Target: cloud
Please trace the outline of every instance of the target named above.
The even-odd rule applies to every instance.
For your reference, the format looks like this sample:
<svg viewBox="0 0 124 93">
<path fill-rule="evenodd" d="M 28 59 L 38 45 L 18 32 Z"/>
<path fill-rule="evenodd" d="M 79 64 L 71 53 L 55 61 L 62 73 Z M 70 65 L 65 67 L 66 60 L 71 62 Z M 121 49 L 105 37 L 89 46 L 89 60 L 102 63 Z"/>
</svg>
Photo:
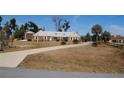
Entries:
<svg viewBox="0 0 124 93">
<path fill-rule="evenodd" d="M 108 29 L 109 29 L 110 32 L 114 35 L 123 35 L 124 37 L 124 27 L 117 25 L 110 25 Z"/>
</svg>

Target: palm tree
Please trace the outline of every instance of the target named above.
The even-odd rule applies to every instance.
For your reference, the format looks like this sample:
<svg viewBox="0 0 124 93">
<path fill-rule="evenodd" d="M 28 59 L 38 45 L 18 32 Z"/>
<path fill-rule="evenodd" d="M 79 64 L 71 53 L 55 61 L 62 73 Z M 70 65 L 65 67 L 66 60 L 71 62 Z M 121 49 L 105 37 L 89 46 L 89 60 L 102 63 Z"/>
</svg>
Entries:
<svg viewBox="0 0 124 93">
<path fill-rule="evenodd" d="M 99 36 L 102 32 L 102 26 L 98 24 L 94 25 L 91 29 L 92 34 L 93 32 L 93 43 L 94 41 L 97 45 L 97 43 L 100 39 Z"/>
<path fill-rule="evenodd" d="M 102 26 L 98 24 L 95 25 L 91 28 L 93 29 L 91 29 L 93 34 L 98 35 L 102 32 Z"/>
</svg>

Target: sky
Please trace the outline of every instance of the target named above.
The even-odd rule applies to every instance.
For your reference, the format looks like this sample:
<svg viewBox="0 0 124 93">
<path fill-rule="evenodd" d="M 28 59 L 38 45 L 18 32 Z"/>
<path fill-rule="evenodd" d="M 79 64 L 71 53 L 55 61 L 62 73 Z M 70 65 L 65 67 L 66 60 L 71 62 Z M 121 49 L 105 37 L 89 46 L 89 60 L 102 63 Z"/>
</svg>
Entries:
<svg viewBox="0 0 124 93">
<path fill-rule="evenodd" d="M 59 16 L 64 20 L 62 21 L 67 20 L 70 22 L 70 26 L 72 26 L 67 30 L 69 31 L 78 32 L 82 35 L 84 35 L 89 32 L 90 34 L 91 32 L 91 27 L 96 24 L 100 24 L 102 27 L 104 32 L 106 30 L 110 32 L 114 35 L 114 34 L 123 35 L 124 37 L 124 16 L 114 15 L 61 15 L 63 16 Z M 17 23 L 17 25 L 19 25 L 20 27 L 20 25 L 25 23 L 29 21 L 33 21 L 35 23 L 40 27 L 45 27 L 46 31 L 55 31 L 55 25 L 53 21 L 53 19 L 54 15 L 3 15 L 2 18 L 3 18 L 2 25 L 4 25 L 6 21 L 8 21 L 13 18 L 15 18 Z"/>
</svg>

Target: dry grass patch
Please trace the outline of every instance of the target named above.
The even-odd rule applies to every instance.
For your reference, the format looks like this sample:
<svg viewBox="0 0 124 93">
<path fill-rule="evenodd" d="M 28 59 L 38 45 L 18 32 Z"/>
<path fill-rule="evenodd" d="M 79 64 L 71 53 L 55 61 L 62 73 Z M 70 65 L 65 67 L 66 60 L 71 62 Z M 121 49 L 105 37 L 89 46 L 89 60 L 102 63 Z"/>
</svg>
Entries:
<svg viewBox="0 0 124 93">
<path fill-rule="evenodd" d="M 12 48 L 6 48 L 5 47 L 4 52 L 7 52 L 18 51 L 23 50 L 32 49 L 45 47 L 56 46 L 61 45 L 61 42 L 59 41 L 39 41 L 38 43 L 35 41 L 14 41 L 13 46 Z M 68 45 L 73 43 L 71 42 L 67 42 Z M 1 51 L 0 50 L 0 52 L 1 52 Z M 2 52 L 3 52 L 3 51 L 2 50 Z"/>
<path fill-rule="evenodd" d="M 68 71 L 77 72 L 75 71 L 82 72 L 99 72 L 116 73 L 123 73 L 124 71 L 124 53 L 123 55 L 124 49 L 123 51 L 119 49 L 111 47 L 104 45 L 102 45 L 98 47 L 86 46 L 79 47 L 73 48 L 63 49 L 59 50 L 51 51 L 48 52 L 31 55 L 30 55 L 24 59 L 24 60 L 19 66 L 19 67 L 35 69 L 44 69 L 51 70 L 64 71 Z"/>
</svg>

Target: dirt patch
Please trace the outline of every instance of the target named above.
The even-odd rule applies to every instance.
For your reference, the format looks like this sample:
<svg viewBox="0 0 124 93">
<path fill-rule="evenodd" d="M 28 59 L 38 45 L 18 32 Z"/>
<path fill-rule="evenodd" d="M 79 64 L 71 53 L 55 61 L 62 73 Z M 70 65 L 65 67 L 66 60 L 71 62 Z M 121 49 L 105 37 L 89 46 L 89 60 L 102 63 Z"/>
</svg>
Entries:
<svg viewBox="0 0 124 93">
<path fill-rule="evenodd" d="M 73 48 L 64 49 L 58 50 L 42 53 L 31 55 L 27 56 L 24 60 L 18 67 L 28 68 L 35 69 L 44 69 L 51 70 L 64 71 L 81 72 L 97 72 L 114 73 L 124 73 L 124 57 L 123 55 L 124 51 L 122 48 L 121 50 L 119 49 L 104 45 L 101 45 L 97 47 L 87 46 L 85 46 Z"/>
</svg>

